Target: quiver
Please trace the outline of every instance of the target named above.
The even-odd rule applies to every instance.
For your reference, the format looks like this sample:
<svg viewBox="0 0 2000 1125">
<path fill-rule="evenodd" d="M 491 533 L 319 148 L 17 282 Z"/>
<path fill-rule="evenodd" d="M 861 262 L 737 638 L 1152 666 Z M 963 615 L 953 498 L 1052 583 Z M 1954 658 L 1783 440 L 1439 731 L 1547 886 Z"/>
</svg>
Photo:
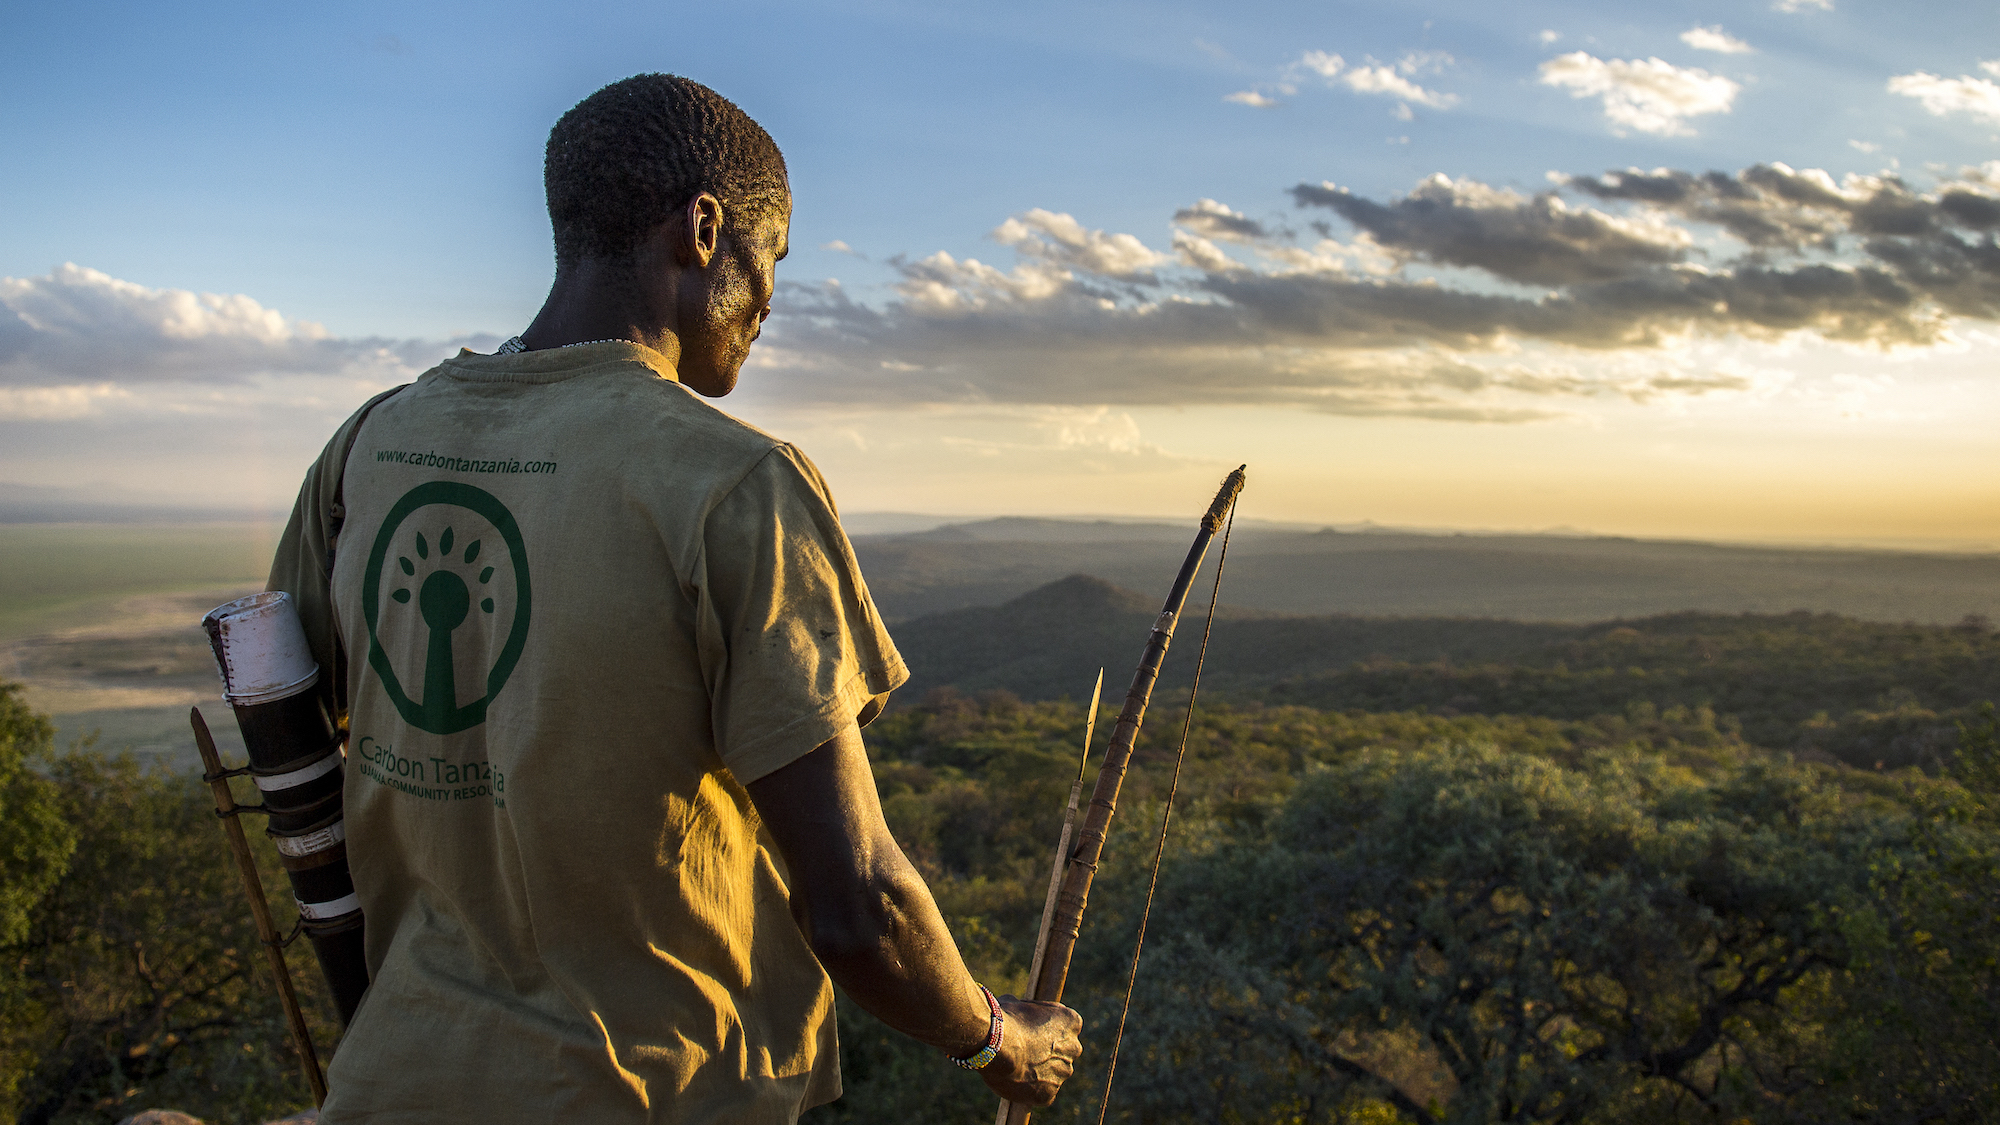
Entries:
<svg viewBox="0 0 2000 1125">
<path fill-rule="evenodd" d="M 267 832 L 278 849 L 300 913 L 300 926 L 311 944 L 344 1027 L 351 1021 L 369 982 L 364 946 L 364 921 L 348 864 L 343 815 L 343 738 L 316 687 L 322 671 L 311 657 L 296 609 L 287 593 L 267 591 L 220 606 L 202 619 L 224 681 L 224 700 L 231 706 L 244 739 L 252 779 L 262 795 L 262 810 L 268 814 Z"/>
</svg>

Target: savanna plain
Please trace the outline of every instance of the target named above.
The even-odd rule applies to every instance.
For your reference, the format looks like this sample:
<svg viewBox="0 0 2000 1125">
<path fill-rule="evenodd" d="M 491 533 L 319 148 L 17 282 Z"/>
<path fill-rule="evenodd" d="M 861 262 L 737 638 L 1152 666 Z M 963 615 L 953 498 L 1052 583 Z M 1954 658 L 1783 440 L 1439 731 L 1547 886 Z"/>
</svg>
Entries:
<svg viewBox="0 0 2000 1125">
<path fill-rule="evenodd" d="M 1193 719 L 1186 711 L 1210 575 L 1199 582 L 1142 733 L 1071 977 L 1068 999 L 1087 1019 L 1087 1055 L 1046 1122 L 1097 1120 L 1110 1045 L 1184 721 L 1188 748 L 1106 1119 L 1131 1122 L 1978 1122 L 2000 1117 L 2000 635 L 2000 558 L 1545 536 L 1446 536 L 1247 525 L 1235 530 Z M 0 537 L 0 1110 L 25 1123 L 113 1122 L 146 1107 L 172 1106 L 213 1122 L 264 1122 L 309 1104 L 185 728 L 197 704 L 240 761 L 198 618 L 207 608 L 259 586 L 276 529 L 266 525 L 14 524 Z M 1191 528 L 1133 522 L 994 520 L 856 537 L 857 552 L 915 677 L 866 737 L 891 829 L 931 883 L 974 972 L 998 991 L 1023 989 L 1065 795 L 1077 774 L 1090 684 L 1101 666 L 1113 714 Z M 983 1087 L 840 1000 L 845 1096 L 809 1121 L 985 1121 L 994 1109 Z M 303 945 L 289 950 L 322 1057 L 337 1049 L 338 1026 Z M 274 851 L 254 838 L 269 887 L 283 887 Z"/>
</svg>

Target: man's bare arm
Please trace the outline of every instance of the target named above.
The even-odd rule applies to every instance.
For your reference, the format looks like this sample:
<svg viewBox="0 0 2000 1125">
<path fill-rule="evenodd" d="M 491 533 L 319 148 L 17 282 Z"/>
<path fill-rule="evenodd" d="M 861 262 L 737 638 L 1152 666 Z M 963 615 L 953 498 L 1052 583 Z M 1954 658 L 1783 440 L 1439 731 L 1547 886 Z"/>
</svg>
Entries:
<svg viewBox="0 0 2000 1125">
<path fill-rule="evenodd" d="M 790 871 L 793 914 L 827 972 L 856 1002 L 894 1028 L 954 1056 L 968 1056 L 985 1046 L 991 1012 L 960 956 L 923 879 L 908 862 L 886 827 L 858 728 L 850 725 L 844 732 L 793 763 L 747 786 Z M 1013 1100 L 1042 1105 L 1052 1101 L 1080 1053 L 1081 1016 L 1063 1005 L 1004 999 L 1005 1031 L 1000 1053 L 981 1074 L 992 1089 Z"/>
</svg>

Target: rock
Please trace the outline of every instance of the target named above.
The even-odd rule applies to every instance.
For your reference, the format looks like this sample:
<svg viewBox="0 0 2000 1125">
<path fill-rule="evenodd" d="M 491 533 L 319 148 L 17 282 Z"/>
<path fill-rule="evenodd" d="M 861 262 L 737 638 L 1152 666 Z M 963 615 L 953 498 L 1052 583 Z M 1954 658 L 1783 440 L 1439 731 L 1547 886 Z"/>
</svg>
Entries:
<svg viewBox="0 0 2000 1125">
<path fill-rule="evenodd" d="M 161 1109 L 150 1109 L 123 1119 L 117 1125 L 205 1125 L 201 1120 L 180 1111 Z M 307 1109 L 280 1120 L 267 1123 L 265 1125 L 316 1125 L 317 1109 Z"/>
</svg>

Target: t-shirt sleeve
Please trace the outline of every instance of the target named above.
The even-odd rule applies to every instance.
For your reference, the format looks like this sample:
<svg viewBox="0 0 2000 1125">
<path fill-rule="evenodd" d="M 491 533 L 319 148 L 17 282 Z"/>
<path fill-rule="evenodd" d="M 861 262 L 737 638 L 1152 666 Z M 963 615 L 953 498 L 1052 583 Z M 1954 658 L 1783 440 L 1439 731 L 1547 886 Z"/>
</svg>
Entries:
<svg viewBox="0 0 2000 1125">
<path fill-rule="evenodd" d="M 400 387 L 371 398 L 336 431 L 304 479 L 288 523 L 275 552 L 266 589 L 289 593 L 299 614 L 308 646 L 322 673 L 315 688 L 334 716 L 346 711 L 346 661 L 333 611 L 330 583 L 330 569 L 344 514 L 340 509 L 340 484 L 347 456 L 358 428 L 377 404 L 398 391 Z"/>
<path fill-rule="evenodd" d="M 339 452 L 345 445 L 339 432 L 306 474 L 286 529 L 278 543 L 266 589 L 288 593 L 297 609 L 312 656 L 321 669 L 316 689 L 333 715 L 344 709 L 343 662 L 332 616 L 328 564 L 330 529 L 327 515 L 332 499 Z"/>
<path fill-rule="evenodd" d="M 908 679 L 908 672 L 874 606 L 822 478 L 802 453 L 782 444 L 769 453 L 711 509 L 704 526 L 701 613 L 715 743 L 719 756 L 741 783 L 748 784 L 803 756 L 855 721 L 864 725 L 880 712 L 890 692 Z"/>
</svg>

